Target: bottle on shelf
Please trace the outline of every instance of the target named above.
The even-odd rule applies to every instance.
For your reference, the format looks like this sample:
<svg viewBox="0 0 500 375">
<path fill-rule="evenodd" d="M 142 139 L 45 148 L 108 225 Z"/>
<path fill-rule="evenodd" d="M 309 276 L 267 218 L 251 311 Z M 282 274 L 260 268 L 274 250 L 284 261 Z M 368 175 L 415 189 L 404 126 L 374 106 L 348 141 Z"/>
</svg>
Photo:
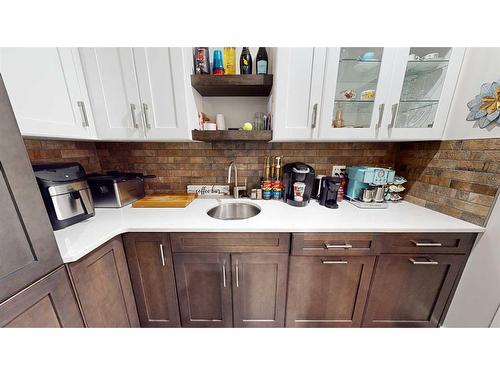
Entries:
<svg viewBox="0 0 500 375">
<path fill-rule="evenodd" d="M 220 50 L 214 50 L 213 59 L 213 74 L 216 75 L 224 75 L 224 68 L 222 55 L 222 51 Z"/>
<path fill-rule="evenodd" d="M 271 199 L 272 195 L 272 183 L 270 171 L 270 158 L 268 155 L 265 159 L 264 167 L 262 184 L 261 189 L 262 187 L 262 199 L 267 200 Z"/>
<path fill-rule="evenodd" d="M 252 74 L 252 59 L 249 48 L 247 47 L 243 47 L 240 57 L 240 74 L 244 75 L 248 74 Z"/>
<path fill-rule="evenodd" d="M 268 57 L 267 52 L 265 47 L 259 47 L 258 52 L 256 58 L 256 74 L 268 74 Z"/>
<path fill-rule="evenodd" d="M 194 47 L 193 50 L 194 68 L 195 74 L 210 74 L 211 69 L 210 68 L 210 60 L 209 51 L 208 47 Z"/>
<path fill-rule="evenodd" d="M 227 75 L 232 75 L 236 74 L 236 47 L 224 47 L 224 73 Z"/>
</svg>

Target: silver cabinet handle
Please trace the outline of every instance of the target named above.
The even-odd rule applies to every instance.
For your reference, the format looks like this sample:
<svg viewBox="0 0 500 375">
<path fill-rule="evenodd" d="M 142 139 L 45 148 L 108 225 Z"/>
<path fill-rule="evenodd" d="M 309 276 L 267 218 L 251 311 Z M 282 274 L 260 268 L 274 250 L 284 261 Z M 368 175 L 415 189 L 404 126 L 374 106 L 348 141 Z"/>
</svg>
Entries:
<svg viewBox="0 0 500 375">
<path fill-rule="evenodd" d="M 321 260 L 322 264 L 348 264 L 348 262 L 344 260 Z"/>
<path fill-rule="evenodd" d="M 225 289 L 227 285 L 226 282 L 226 267 L 224 262 L 222 266 L 223 278 L 223 286 Z"/>
<path fill-rule="evenodd" d="M 388 127 L 389 128 L 391 129 L 394 128 L 395 121 L 398 107 L 398 103 L 396 103 L 392 105 L 391 110 L 392 112 L 391 121 Z"/>
<path fill-rule="evenodd" d="M 324 247 L 327 249 L 346 249 L 354 247 L 352 245 L 347 243 L 341 244 L 334 244 L 324 243 Z"/>
<path fill-rule="evenodd" d="M 410 258 L 408 259 L 412 264 L 417 265 L 436 265 L 440 264 L 436 261 L 430 258 L 426 258 L 426 261 L 418 261 L 413 258 Z"/>
<path fill-rule="evenodd" d="M 143 109 L 145 125 L 147 129 L 151 129 L 151 125 L 149 121 L 148 111 L 149 109 L 148 105 L 145 103 L 143 103 Z"/>
<path fill-rule="evenodd" d="M 80 109 L 82 117 L 82 126 L 85 127 L 89 127 L 89 124 L 87 116 L 85 107 L 85 103 L 82 101 L 78 101 L 77 104 Z"/>
<path fill-rule="evenodd" d="M 313 110 L 311 126 L 312 129 L 316 128 L 317 112 L 318 103 L 313 105 Z"/>
<path fill-rule="evenodd" d="M 236 287 L 239 287 L 239 266 L 237 262 L 236 265 Z"/>
<path fill-rule="evenodd" d="M 380 104 L 379 107 L 379 118 L 376 127 L 376 129 L 379 129 L 381 126 L 383 115 L 385 107 L 385 104 Z"/>
<path fill-rule="evenodd" d="M 441 247 L 443 246 L 442 243 L 436 242 L 421 242 L 414 240 L 410 240 L 415 246 L 420 247 Z"/>
<path fill-rule="evenodd" d="M 165 267 L 165 260 L 164 253 L 163 244 L 160 243 L 160 254 L 162 262 L 162 266 Z"/>
<path fill-rule="evenodd" d="M 139 128 L 139 124 L 137 122 L 135 112 L 136 108 L 135 104 L 130 104 L 131 114 L 133 126 L 136 130 L 137 129 Z"/>
</svg>

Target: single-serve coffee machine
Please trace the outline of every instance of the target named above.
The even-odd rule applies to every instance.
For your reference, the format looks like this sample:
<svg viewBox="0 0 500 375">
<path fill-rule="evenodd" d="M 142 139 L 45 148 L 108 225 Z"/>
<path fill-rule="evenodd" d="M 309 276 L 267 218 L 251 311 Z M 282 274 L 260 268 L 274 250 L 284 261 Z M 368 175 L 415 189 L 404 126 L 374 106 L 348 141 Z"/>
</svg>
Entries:
<svg viewBox="0 0 500 375">
<path fill-rule="evenodd" d="M 315 177 L 315 172 L 312 167 L 306 164 L 298 162 L 286 164 L 283 168 L 283 198 L 285 202 L 293 206 L 302 207 L 307 205 L 311 198 Z"/>
<path fill-rule="evenodd" d="M 93 216 L 94 216 L 94 207 L 92 197 L 83 167 L 78 163 L 59 163 L 53 164 L 34 165 L 33 168 L 50 220 L 54 230 L 61 229 Z"/>
<path fill-rule="evenodd" d="M 320 194 L 318 200 L 319 204 L 328 208 L 334 209 L 338 208 L 337 200 L 339 187 L 340 187 L 340 178 L 335 176 L 325 176 L 321 179 L 320 186 Z"/>
</svg>

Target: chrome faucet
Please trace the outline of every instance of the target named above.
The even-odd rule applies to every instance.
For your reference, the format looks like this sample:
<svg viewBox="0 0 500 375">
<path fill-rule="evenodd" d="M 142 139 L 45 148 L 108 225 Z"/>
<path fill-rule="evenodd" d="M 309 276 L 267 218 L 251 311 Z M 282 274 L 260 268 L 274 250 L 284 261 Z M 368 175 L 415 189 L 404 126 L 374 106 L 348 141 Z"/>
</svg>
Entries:
<svg viewBox="0 0 500 375">
<path fill-rule="evenodd" d="M 234 176 L 235 174 L 234 182 L 233 195 L 236 199 L 240 197 L 240 191 L 246 191 L 247 187 L 246 178 L 245 179 L 245 185 L 243 186 L 238 186 L 238 175 L 236 163 L 232 160 L 228 168 L 228 174 L 227 183 L 231 185 L 231 179 L 232 169 L 234 166 Z"/>
</svg>

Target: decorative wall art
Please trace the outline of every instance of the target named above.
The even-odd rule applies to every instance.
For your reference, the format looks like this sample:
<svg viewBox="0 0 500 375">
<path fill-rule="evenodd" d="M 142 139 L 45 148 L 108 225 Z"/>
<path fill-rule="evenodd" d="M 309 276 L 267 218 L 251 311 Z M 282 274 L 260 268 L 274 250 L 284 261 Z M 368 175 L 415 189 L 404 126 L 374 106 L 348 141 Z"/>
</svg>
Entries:
<svg viewBox="0 0 500 375">
<path fill-rule="evenodd" d="M 491 83 L 485 83 L 481 86 L 479 95 L 477 95 L 474 99 L 467 103 L 470 112 L 465 120 L 469 121 L 474 121 L 481 128 L 485 128 L 494 122 L 498 125 L 500 125 L 500 83 L 500 79 Z"/>
</svg>

